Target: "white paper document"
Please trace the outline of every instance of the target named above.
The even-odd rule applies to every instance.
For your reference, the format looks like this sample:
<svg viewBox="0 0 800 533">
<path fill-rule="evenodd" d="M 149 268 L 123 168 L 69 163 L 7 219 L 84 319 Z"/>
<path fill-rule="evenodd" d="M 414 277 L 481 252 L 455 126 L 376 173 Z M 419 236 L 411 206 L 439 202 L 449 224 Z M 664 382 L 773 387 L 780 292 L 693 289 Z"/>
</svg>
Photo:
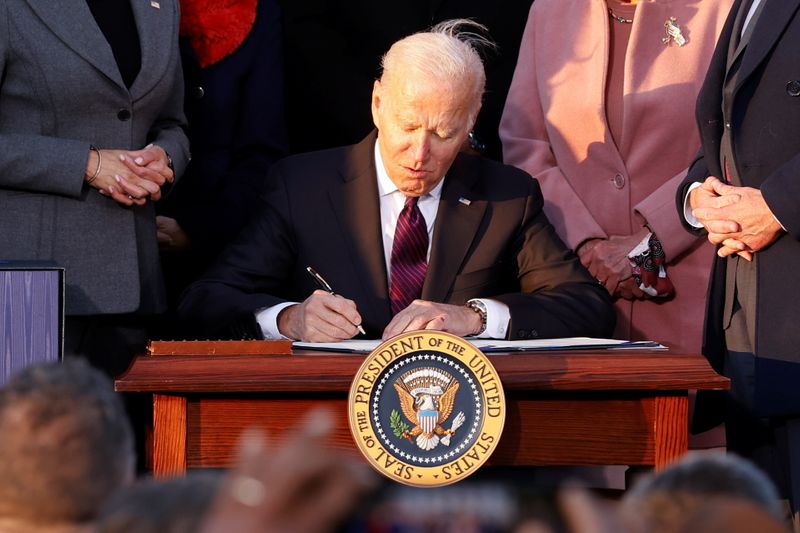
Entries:
<svg viewBox="0 0 800 533">
<path fill-rule="evenodd" d="M 633 341 L 584 337 L 558 338 L 552 339 L 518 340 L 513 341 L 489 339 L 478 339 L 469 337 L 465 339 L 485 353 L 523 351 L 544 351 L 594 349 L 607 349 L 611 350 L 632 349 L 648 349 L 663 350 L 667 347 L 653 341 Z M 369 353 L 381 344 L 382 340 L 359 340 L 354 339 L 338 342 L 326 343 L 294 342 L 292 347 L 335 352 L 350 353 Z"/>
</svg>

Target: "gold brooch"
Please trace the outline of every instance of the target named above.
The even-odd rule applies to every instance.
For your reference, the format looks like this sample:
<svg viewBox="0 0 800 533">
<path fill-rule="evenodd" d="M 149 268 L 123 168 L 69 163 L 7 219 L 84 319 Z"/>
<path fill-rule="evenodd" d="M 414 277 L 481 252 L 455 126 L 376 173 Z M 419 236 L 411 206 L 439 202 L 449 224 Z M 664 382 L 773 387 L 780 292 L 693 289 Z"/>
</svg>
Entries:
<svg viewBox="0 0 800 533">
<path fill-rule="evenodd" d="M 684 46 L 687 42 L 675 17 L 670 17 L 664 24 L 666 36 L 661 39 L 663 44 L 669 45 L 670 41 L 673 41 L 680 47 Z"/>
</svg>

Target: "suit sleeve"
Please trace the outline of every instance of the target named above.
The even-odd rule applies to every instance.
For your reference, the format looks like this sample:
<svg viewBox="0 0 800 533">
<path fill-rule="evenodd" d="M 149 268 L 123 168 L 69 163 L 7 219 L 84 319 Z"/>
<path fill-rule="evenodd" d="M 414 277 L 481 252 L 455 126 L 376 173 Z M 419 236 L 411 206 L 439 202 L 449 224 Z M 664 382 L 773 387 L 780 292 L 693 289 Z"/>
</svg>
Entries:
<svg viewBox="0 0 800 533">
<path fill-rule="evenodd" d="M 686 220 L 684 216 L 684 207 L 689 187 L 694 183 L 699 182 L 703 182 L 709 174 L 709 171 L 706 164 L 702 147 L 688 170 L 686 177 L 683 179 L 677 189 L 675 197 L 675 205 L 679 220 L 683 228 L 688 232 L 696 236 L 705 234 L 705 230 L 693 227 Z"/>
<path fill-rule="evenodd" d="M 536 180 L 532 179 L 520 231 L 514 245 L 516 251 L 516 263 L 521 291 L 492 297 L 508 305 L 511 315 L 508 338 L 552 338 L 578 336 L 609 337 L 612 333 L 615 323 L 615 313 L 608 293 L 586 270 L 572 251 L 567 248 L 558 236 L 543 211 L 543 201 L 540 188 Z"/>
<path fill-rule="evenodd" d="M 265 194 L 255 216 L 234 242 L 223 253 L 218 261 L 205 275 L 186 290 L 178 307 L 178 318 L 185 333 L 197 337 L 223 337 L 235 332 L 235 336 L 246 336 L 258 338 L 262 335 L 255 321 L 255 312 L 287 300 L 279 296 L 295 262 L 295 246 L 290 229 L 287 192 L 277 164 L 270 177 L 270 181 L 276 184 L 275 188 Z"/>
<path fill-rule="evenodd" d="M 533 4 L 521 43 L 519 57 L 507 98 L 500 124 L 500 137 L 502 142 L 504 163 L 517 166 L 538 180 L 547 199 L 546 211 L 550 209 L 548 205 L 556 206 L 565 216 L 553 217 L 558 223 L 556 230 L 568 247 L 574 249 L 587 239 L 596 238 L 607 238 L 606 234 L 559 168 L 547 130 L 547 122 L 542 107 L 537 76 L 536 55 L 539 45 L 546 51 L 548 43 L 537 43 L 535 34 L 536 18 L 536 3 Z"/>
<path fill-rule="evenodd" d="M 77 197 L 81 194 L 88 157 L 89 146 L 87 142 L 41 135 L 25 134 L 15 134 L 0 131 L 0 188 L 56 194 Z M 12 53 L 7 2 L 0 5 L 0 107 L 8 105 L 3 96 L 6 92 L 8 61 Z"/>
<path fill-rule="evenodd" d="M 682 210 L 676 214 L 674 210 L 674 201 L 676 194 L 687 175 L 689 169 L 685 169 L 668 180 L 635 206 L 634 208 L 644 219 L 649 228 L 656 234 L 662 244 L 668 264 L 688 250 L 697 243 L 697 235 L 693 235 L 685 231 L 682 224 L 683 216 Z"/>
<path fill-rule="evenodd" d="M 800 211 L 797 207 L 800 203 L 800 154 L 797 154 L 766 179 L 759 188 L 769 208 L 777 219 L 794 239 L 800 240 Z"/>
</svg>

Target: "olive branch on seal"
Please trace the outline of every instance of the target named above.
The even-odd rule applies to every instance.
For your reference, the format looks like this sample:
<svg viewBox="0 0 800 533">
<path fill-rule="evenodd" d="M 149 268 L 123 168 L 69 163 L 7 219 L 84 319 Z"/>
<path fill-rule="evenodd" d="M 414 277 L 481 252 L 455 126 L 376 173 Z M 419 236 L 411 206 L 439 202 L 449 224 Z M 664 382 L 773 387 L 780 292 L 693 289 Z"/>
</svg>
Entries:
<svg viewBox="0 0 800 533">
<path fill-rule="evenodd" d="M 393 409 L 390 414 L 390 426 L 393 432 L 396 437 L 403 437 L 406 432 L 410 429 L 410 426 L 403 421 L 399 412 Z"/>
</svg>

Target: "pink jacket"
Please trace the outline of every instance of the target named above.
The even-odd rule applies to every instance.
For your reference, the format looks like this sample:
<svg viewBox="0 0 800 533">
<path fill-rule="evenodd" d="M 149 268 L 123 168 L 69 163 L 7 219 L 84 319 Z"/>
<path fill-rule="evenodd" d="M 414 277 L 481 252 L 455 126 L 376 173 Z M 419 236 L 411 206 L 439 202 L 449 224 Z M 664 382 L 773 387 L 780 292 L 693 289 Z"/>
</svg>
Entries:
<svg viewBox="0 0 800 533">
<path fill-rule="evenodd" d="M 694 115 L 695 100 L 732 0 L 639 0 L 625 61 L 624 112 L 621 146 L 616 146 L 606 124 L 604 95 L 609 47 L 609 18 L 605 0 L 537 0 L 533 3 L 521 45 L 519 58 L 500 126 L 505 162 L 520 167 L 540 181 L 545 197 L 545 212 L 566 244 L 574 249 L 587 239 L 636 233 L 646 223 L 662 241 L 668 262 L 667 271 L 677 291 L 671 300 L 617 301 L 617 337 L 637 339 L 650 338 L 678 348 L 699 352 L 707 284 L 714 248 L 704 240 L 692 236 L 681 227 L 675 207 L 675 192 L 700 146 Z M 673 42 L 664 45 L 665 21 L 674 16 L 687 42 L 682 48 Z"/>
</svg>

